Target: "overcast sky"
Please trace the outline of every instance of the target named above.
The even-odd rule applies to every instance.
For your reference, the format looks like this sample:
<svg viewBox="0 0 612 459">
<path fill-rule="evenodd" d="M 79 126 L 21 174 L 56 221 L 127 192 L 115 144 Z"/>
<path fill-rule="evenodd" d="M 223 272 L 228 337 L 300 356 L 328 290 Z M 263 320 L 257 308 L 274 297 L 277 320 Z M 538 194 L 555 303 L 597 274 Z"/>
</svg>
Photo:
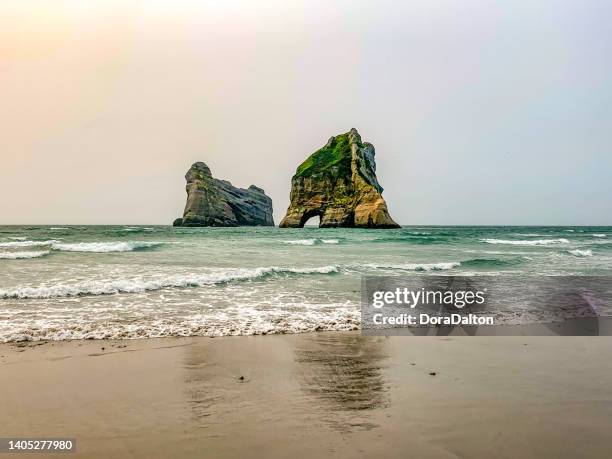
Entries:
<svg viewBox="0 0 612 459">
<path fill-rule="evenodd" d="M 182 213 L 185 201 L 184 174 L 194 161 L 206 161 L 215 176 L 245 188 L 253 183 L 264 188 L 274 201 L 277 224 L 288 206 L 290 179 L 299 163 L 334 135 L 355 128 L 376 147 L 379 179 L 393 218 L 403 224 L 612 224 L 612 2 L 605 0 L 564 1 L 420 0 L 395 1 L 267 0 L 182 1 L 178 0 L 1 0 L 0 13 L 0 224 L 168 224 Z"/>
</svg>

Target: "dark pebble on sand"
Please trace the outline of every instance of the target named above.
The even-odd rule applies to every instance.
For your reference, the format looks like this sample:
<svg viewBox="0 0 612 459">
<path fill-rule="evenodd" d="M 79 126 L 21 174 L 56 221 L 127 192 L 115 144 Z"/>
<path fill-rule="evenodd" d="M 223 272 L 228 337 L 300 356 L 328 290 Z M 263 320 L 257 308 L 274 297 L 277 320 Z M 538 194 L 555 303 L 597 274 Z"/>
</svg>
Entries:
<svg viewBox="0 0 612 459">
<path fill-rule="evenodd" d="M 430 372 L 429 374 L 430 376 L 434 376 L 438 374 L 435 372 Z"/>
<path fill-rule="evenodd" d="M 245 377 L 244 376 L 240 376 L 239 379 L 240 381 L 244 381 L 245 379 Z"/>
</svg>

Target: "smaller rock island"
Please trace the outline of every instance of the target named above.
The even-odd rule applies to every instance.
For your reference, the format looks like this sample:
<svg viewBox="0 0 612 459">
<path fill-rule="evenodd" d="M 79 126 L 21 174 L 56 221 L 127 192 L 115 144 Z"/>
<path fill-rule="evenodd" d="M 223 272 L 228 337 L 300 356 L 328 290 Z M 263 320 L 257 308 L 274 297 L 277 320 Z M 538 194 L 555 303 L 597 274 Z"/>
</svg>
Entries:
<svg viewBox="0 0 612 459">
<path fill-rule="evenodd" d="M 355 128 L 348 132 L 330 138 L 326 145 L 307 158 L 297 169 L 291 183 L 290 204 L 285 217 L 280 223 L 280 227 L 291 228 L 302 228 L 310 217 L 320 216 L 320 227 L 325 228 L 333 227 L 364 228 L 398 228 L 399 226 L 391 217 L 382 194 L 383 190 L 376 177 L 375 149 L 373 145 L 363 141 Z"/>
<path fill-rule="evenodd" d="M 184 211 L 183 217 L 175 220 L 173 225 L 187 227 L 205 227 L 209 226 L 220 227 L 251 226 L 274 226 L 272 204 L 271 198 L 266 195 L 263 189 L 253 185 L 246 189 L 234 187 L 229 181 L 213 178 L 209 168 L 204 162 L 195 162 L 185 176 L 186 180 L 187 201 Z"/>
</svg>

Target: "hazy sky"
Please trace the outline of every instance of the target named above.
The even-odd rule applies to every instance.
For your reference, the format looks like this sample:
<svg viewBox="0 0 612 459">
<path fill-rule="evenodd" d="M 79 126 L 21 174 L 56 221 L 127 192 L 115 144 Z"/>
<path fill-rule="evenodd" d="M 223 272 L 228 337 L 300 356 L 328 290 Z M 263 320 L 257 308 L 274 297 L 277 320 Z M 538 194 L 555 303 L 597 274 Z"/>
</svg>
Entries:
<svg viewBox="0 0 612 459">
<path fill-rule="evenodd" d="M 264 188 L 273 199 L 277 224 L 288 206 L 290 179 L 299 163 L 331 137 L 354 127 L 377 148 L 378 176 L 392 215 L 401 224 L 612 224 L 612 2 L 607 0 L 503 1 L 481 0 L 274 1 L 88 0 L 1 0 L 0 15 L 0 224 L 65 223 L 168 224 L 181 214 L 185 202 L 184 175 L 193 161 L 206 161 L 214 175 L 244 188 L 253 183 Z"/>
</svg>

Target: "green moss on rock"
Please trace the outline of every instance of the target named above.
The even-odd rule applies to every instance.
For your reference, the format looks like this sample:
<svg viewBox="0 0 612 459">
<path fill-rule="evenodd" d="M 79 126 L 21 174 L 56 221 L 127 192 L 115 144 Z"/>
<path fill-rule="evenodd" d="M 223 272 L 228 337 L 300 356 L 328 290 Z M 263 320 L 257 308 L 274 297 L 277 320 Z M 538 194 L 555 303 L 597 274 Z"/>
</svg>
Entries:
<svg viewBox="0 0 612 459">
<path fill-rule="evenodd" d="M 330 173 L 335 176 L 345 175 L 350 172 L 351 164 L 351 149 L 349 139 L 349 133 L 345 133 L 331 138 L 325 146 L 314 153 L 303 162 L 297 169 L 295 177 L 308 177 L 317 174 L 326 173 Z"/>
</svg>

